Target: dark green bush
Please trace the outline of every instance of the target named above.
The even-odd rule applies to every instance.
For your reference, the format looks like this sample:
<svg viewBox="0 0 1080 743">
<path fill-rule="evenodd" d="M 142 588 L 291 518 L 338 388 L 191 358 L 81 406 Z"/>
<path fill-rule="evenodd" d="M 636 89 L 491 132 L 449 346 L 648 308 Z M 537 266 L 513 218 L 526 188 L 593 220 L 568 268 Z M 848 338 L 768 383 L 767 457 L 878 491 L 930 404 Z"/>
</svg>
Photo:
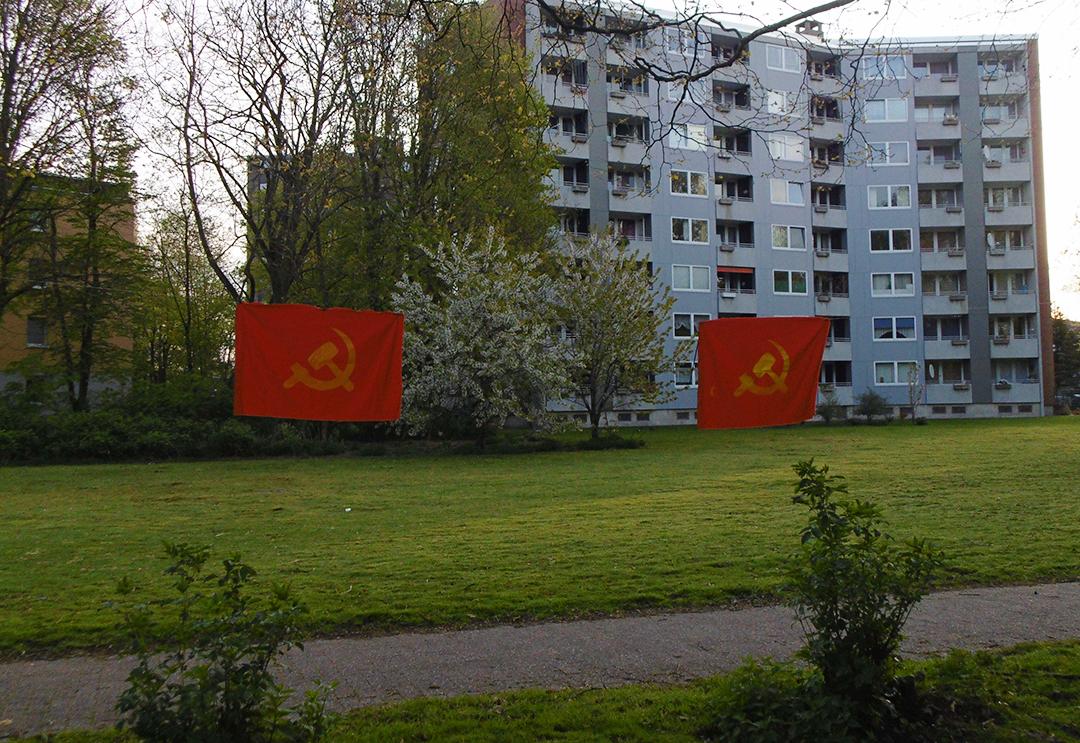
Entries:
<svg viewBox="0 0 1080 743">
<path fill-rule="evenodd" d="M 117 704 L 122 724 L 144 740 L 165 743 L 271 743 L 279 741 L 318 741 L 325 736 L 329 723 L 325 708 L 329 688 L 321 686 L 308 692 L 302 705 L 291 709 L 284 706 L 291 692 L 274 680 L 273 667 L 279 657 L 291 647 L 297 647 L 298 624 L 305 610 L 283 586 L 273 586 L 267 601 L 257 603 L 246 594 L 257 573 L 237 556 L 224 559 L 220 575 L 204 571 L 209 550 L 181 544 L 165 546 L 172 565 L 164 572 L 174 578 L 175 596 L 127 605 L 123 610 L 123 621 L 138 661 Z M 158 647 L 152 627 L 168 622 L 173 640 L 168 647 Z M 126 600 L 135 594 L 133 584 L 125 579 L 119 588 Z"/>
<path fill-rule="evenodd" d="M 890 407 L 884 397 L 873 390 L 869 388 L 855 397 L 855 408 L 854 412 L 858 415 L 865 417 L 867 423 L 872 423 L 875 417 L 879 418 L 887 422 L 889 418 Z"/>
</svg>

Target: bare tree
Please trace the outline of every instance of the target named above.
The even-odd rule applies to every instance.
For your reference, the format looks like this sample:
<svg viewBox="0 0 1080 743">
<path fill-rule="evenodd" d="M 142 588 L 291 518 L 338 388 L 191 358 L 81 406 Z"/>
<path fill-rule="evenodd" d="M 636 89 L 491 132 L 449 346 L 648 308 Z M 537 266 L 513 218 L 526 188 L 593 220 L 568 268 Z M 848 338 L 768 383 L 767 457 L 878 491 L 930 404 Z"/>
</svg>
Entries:
<svg viewBox="0 0 1080 743">
<path fill-rule="evenodd" d="M 57 205 L 54 192 L 45 176 L 63 174 L 78 136 L 79 115 L 72 101 L 72 85 L 90 70 L 114 59 L 118 44 L 113 23 L 114 8 L 104 0 L 0 0 L 0 316 L 12 301 L 32 288 L 26 264 L 40 241 L 40 232 Z"/>
</svg>

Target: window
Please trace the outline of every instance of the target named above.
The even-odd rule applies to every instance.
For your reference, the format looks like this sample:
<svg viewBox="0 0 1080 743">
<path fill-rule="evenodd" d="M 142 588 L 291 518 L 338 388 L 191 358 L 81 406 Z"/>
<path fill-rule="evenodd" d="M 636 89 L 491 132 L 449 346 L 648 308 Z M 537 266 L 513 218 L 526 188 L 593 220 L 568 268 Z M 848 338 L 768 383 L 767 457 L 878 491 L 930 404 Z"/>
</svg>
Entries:
<svg viewBox="0 0 1080 743">
<path fill-rule="evenodd" d="M 868 143 L 868 163 L 872 165 L 906 165 L 910 163 L 909 142 L 874 142 Z"/>
<path fill-rule="evenodd" d="M 798 93 L 794 92 L 766 90 L 766 108 L 768 113 L 776 115 L 785 115 L 793 113 L 796 109 L 798 104 Z"/>
<path fill-rule="evenodd" d="M 673 336 L 676 338 L 690 338 L 697 337 L 700 323 L 711 319 L 710 314 L 673 313 Z"/>
<path fill-rule="evenodd" d="M 801 271 L 773 270 L 774 290 L 774 294 L 795 295 L 807 295 L 807 285 L 806 272 Z"/>
<path fill-rule="evenodd" d="M 28 347 L 41 348 L 47 347 L 47 326 L 45 318 L 32 316 L 27 318 L 26 329 L 26 344 Z"/>
<path fill-rule="evenodd" d="M 772 225 L 772 247 L 777 249 L 796 250 L 806 250 L 805 232 L 805 228 L 800 226 Z"/>
<path fill-rule="evenodd" d="M 707 182 L 707 174 L 703 172 L 672 170 L 670 175 L 671 193 L 675 195 L 684 195 L 706 197 L 708 193 Z"/>
<path fill-rule="evenodd" d="M 903 122 L 908 120 L 908 105 L 906 99 L 900 98 L 887 98 L 885 99 L 870 99 L 866 101 L 864 112 L 865 120 L 871 123 L 894 122 Z"/>
<path fill-rule="evenodd" d="M 912 188 L 908 185 L 888 185 L 886 186 L 868 186 L 868 205 L 870 209 L 909 208 L 911 204 L 910 192 Z"/>
<path fill-rule="evenodd" d="M 668 53 L 692 56 L 696 53 L 697 44 L 693 30 L 681 27 L 666 27 L 664 31 L 666 47 Z"/>
<path fill-rule="evenodd" d="M 775 204 L 782 204 L 803 206 L 805 202 L 802 183 L 789 181 L 781 179 L 771 178 L 770 183 L 771 201 Z"/>
<path fill-rule="evenodd" d="M 913 273 L 872 273 L 872 296 L 880 297 L 889 296 L 914 296 Z"/>
<path fill-rule="evenodd" d="M 688 149 L 699 150 L 704 149 L 706 142 L 705 125 L 689 124 L 676 124 L 672 126 L 670 138 L 671 147 L 678 149 Z"/>
<path fill-rule="evenodd" d="M 957 105 L 954 103 L 928 103 L 918 102 L 915 107 L 914 114 L 914 120 L 919 123 L 934 122 L 948 123 L 949 120 L 955 122 L 955 118 L 958 114 Z"/>
<path fill-rule="evenodd" d="M 675 386 L 678 388 L 690 388 L 698 386 L 697 364 L 690 362 L 680 362 L 675 365 Z"/>
<path fill-rule="evenodd" d="M 766 45 L 766 64 L 769 69 L 780 70 L 788 72 L 800 72 L 802 69 L 802 54 L 796 49 L 775 45 Z"/>
<path fill-rule="evenodd" d="M 891 55 L 871 55 L 864 58 L 861 65 L 864 79 L 885 79 L 898 80 L 907 78 L 907 68 L 903 57 Z"/>
<path fill-rule="evenodd" d="M 680 218 L 671 218 L 672 232 L 672 242 L 680 242 L 707 244 L 709 240 L 708 220 Z"/>
<path fill-rule="evenodd" d="M 912 244 L 911 229 L 876 229 L 870 230 L 870 248 L 872 252 L 908 252 L 912 250 Z"/>
<path fill-rule="evenodd" d="M 706 292 L 710 290 L 710 268 L 706 266 L 672 265 L 672 286 L 674 290 L 681 291 Z"/>
<path fill-rule="evenodd" d="M 916 340 L 916 334 L 915 317 L 902 316 L 904 317 L 873 317 L 874 341 L 883 341 Z"/>
<path fill-rule="evenodd" d="M 893 362 L 874 362 L 874 377 L 877 384 L 882 385 L 907 385 L 910 376 L 917 373 L 917 363 L 913 361 L 897 361 Z"/>
<path fill-rule="evenodd" d="M 768 135 L 768 146 L 770 154 L 776 160 L 801 161 L 805 160 L 805 142 L 801 136 L 791 133 L 773 132 Z"/>
</svg>

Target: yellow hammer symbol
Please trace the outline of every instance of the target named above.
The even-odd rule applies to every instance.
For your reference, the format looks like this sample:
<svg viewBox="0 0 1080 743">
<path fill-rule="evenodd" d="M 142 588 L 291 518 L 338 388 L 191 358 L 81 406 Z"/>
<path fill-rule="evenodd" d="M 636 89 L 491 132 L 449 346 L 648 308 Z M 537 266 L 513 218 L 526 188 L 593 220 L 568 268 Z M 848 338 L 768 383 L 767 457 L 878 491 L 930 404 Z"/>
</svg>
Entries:
<svg viewBox="0 0 1080 743">
<path fill-rule="evenodd" d="M 298 363 L 291 364 L 292 375 L 282 384 L 287 390 L 299 383 L 318 391 L 326 391 L 341 387 L 350 392 L 354 389 L 351 377 L 355 369 L 356 358 L 355 347 L 348 335 L 336 328 L 332 328 L 342 341 L 346 352 L 346 362 L 343 368 L 338 366 L 334 361 L 339 351 L 338 346 L 332 342 L 323 343 L 309 355 L 307 361 L 311 370 Z M 310 371 L 320 371 L 325 368 L 331 372 L 331 378 L 317 378 Z"/>
<path fill-rule="evenodd" d="M 790 358 L 784 347 L 771 339 L 769 343 L 773 345 L 779 353 L 782 361 L 781 370 L 778 374 L 774 369 L 777 359 L 772 353 L 768 352 L 763 353 L 752 369 L 753 376 L 746 374 L 739 375 L 740 384 L 734 393 L 734 397 L 740 397 L 743 393 L 748 392 L 757 395 L 771 395 L 777 392 L 787 392 L 786 379 L 790 370 Z M 759 386 L 756 381 L 767 377 L 772 380 L 772 385 Z"/>
</svg>

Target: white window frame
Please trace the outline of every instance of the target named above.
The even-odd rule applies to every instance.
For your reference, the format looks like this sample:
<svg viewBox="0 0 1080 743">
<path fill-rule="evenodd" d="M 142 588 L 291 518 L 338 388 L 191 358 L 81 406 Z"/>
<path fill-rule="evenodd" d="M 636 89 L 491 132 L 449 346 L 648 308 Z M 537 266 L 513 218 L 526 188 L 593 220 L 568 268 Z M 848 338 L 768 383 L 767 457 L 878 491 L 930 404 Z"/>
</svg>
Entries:
<svg viewBox="0 0 1080 743">
<path fill-rule="evenodd" d="M 882 142 L 868 142 L 868 146 L 867 164 L 874 168 L 910 165 L 910 144 L 906 141 L 886 141 Z M 893 161 L 893 157 L 892 148 L 898 145 L 903 145 L 904 157 L 903 161 Z M 885 161 L 874 161 L 873 156 L 874 153 L 884 153 Z"/>
<path fill-rule="evenodd" d="M 798 252 L 805 252 L 807 248 L 806 231 L 806 227 L 801 225 L 790 225 L 774 224 L 770 226 L 770 243 L 772 248 L 776 250 L 782 250 Z M 788 246 L 776 246 L 774 238 L 774 230 L 777 228 L 783 228 L 786 232 Z M 798 230 L 802 231 L 803 237 L 803 248 L 794 247 L 790 247 L 792 243 L 791 236 L 793 230 Z"/>
<path fill-rule="evenodd" d="M 669 137 L 670 146 L 676 149 L 691 150 L 704 150 L 707 143 L 706 125 L 702 124 L 683 123 L 673 125 Z M 700 135 L 700 139 L 696 138 Z"/>
<path fill-rule="evenodd" d="M 774 295 L 779 296 L 808 296 L 810 287 L 807 277 L 807 271 L 796 269 L 774 269 L 772 272 L 772 281 L 771 288 Z M 793 284 L 793 275 L 802 273 L 804 285 L 807 288 L 802 292 L 791 291 Z M 776 290 L 776 278 L 778 274 L 787 274 L 787 283 L 789 291 L 783 292 Z"/>
<path fill-rule="evenodd" d="M 707 313 L 700 313 L 678 312 L 672 314 L 672 337 L 676 339 L 694 339 L 698 337 L 698 326 L 700 322 L 708 321 L 712 319 L 711 315 Z M 676 317 L 683 316 L 689 318 L 691 335 L 680 335 L 676 333 Z"/>
<path fill-rule="evenodd" d="M 772 204 L 796 206 L 805 206 L 806 204 L 804 187 L 804 183 L 777 178 L 770 178 L 770 200 Z M 776 200 L 776 195 L 775 190 L 776 184 L 784 184 L 784 195 L 787 200 L 781 201 Z M 790 198 L 792 191 L 791 186 L 798 186 L 799 201 L 791 201 Z"/>
<path fill-rule="evenodd" d="M 907 99 L 903 98 L 880 98 L 876 99 L 868 99 L 864 105 L 863 118 L 866 123 L 896 123 L 907 122 L 909 115 Z M 870 104 L 881 102 L 884 108 L 884 117 L 879 119 L 875 118 L 870 118 Z M 903 106 L 903 115 L 900 119 L 890 116 L 890 103 L 899 101 Z"/>
<path fill-rule="evenodd" d="M 766 65 L 768 69 L 800 74 L 803 70 L 803 58 L 799 51 L 794 48 L 781 45 L 771 44 L 766 44 Z M 773 64 L 774 51 L 779 53 L 779 64 Z M 790 64 L 794 60 L 794 67 Z"/>
<path fill-rule="evenodd" d="M 907 342 L 919 340 L 917 317 L 904 315 L 905 316 L 877 316 L 873 317 L 871 326 L 872 338 L 873 342 Z M 912 328 L 913 336 L 909 338 L 897 338 L 897 321 L 901 319 L 910 319 L 912 322 Z M 890 320 L 892 329 L 893 338 L 880 338 L 876 337 L 876 325 L 878 320 Z"/>
<path fill-rule="evenodd" d="M 879 386 L 907 386 L 907 376 L 905 372 L 903 380 L 899 372 L 900 365 L 916 365 L 919 363 L 915 360 L 899 360 L 897 361 L 877 361 L 873 362 L 873 373 L 874 385 Z M 891 382 L 883 382 L 879 381 L 878 366 L 892 366 L 892 374 L 895 381 Z"/>
<path fill-rule="evenodd" d="M 671 217 L 671 242 L 678 244 L 709 245 L 710 241 L 709 220 L 686 217 Z M 684 234 L 691 239 L 681 240 L 676 240 L 674 226 L 676 221 L 686 222 L 686 230 Z M 700 241 L 692 239 L 694 232 L 694 223 L 704 223 L 705 227 L 705 239 Z"/>
<path fill-rule="evenodd" d="M 673 291 L 700 293 L 705 293 L 711 291 L 711 282 L 708 277 L 709 275 L 710 267 L 706 266 L 683 264 L 672 264 L 672 278 L 671 285 Z M 688 288 L 677 287 L 675 281 L 675 268 L 685 268 L 689 269 L 689 276 L 690 284 Z M 705 269 L 706 282 L 707 286 L 703 288 L 694 288 L 694 283 L 695 269 Z"/>
<path fill-rule="evenodd" d="M 910 228 L 873 228 L 868 230 L 868 242 L 871 254 L 900 253 L 910 253 L 914 252 L 913 230 Z M 888 233 L 889 250 L 873 250 L 873 235 L 877 232 L 884 232 Z M 894 246 L 894 232 L 908 232 L 908 243 L 909 247 L 906 249 L 896 249 Z"/>
<path fill-rule="evenodd" d="M 699 380 L 698 375 L 698 363 L 691 361 L 684 361 L 675 363 L 673 378 L 673 384 L 676 389 L 694 389 L 698 387 Z M 691 375 L 689 384 L 682 384 L 678 382 L 678 371 L 680 367 L 689 367 Z"/>
<path fill-rule="evenodd" d="M 900 271 L 898 272 L 877 272 L 871 273 L 871 297 L 911 297 L 915 296 L 914 272 Z M 897 293 L 895 277 L 901 275 L 909 276 L 911 280 L 910 284 L 911 290 L 909 293 Z M 874 287 L 874 277 L 879 276 L 890 276 L 890 290 L 887 292 L 878 292 Z"/>
<path fill-rule="evenodd" d="M 912 208 L 911 188 L 911 184 L 882 184 L 867 186 L 867 201 L 868 209 L 873 210 L 908 209 Z M 874 204 L 874 200 L 872 196 L 874 189 L 887 189 L 889 206 L 878 206 Z M 894 193 L 898 193 L 905 188 L 908 194 L 908 203 L 906 206 L 900 205 L 894 206 L 892 203 L 894 199 Z"/>
<path fill-rule="evenodd" d="M 863 79 L 874 80 L 902 80 L 908 77 L 907 65 L 903 55 L 895 54 L 874 54 L 865 56 L 860 63 Z M 894 68 L 892 62 L 898 59 L 900 63 L 899 72 Z"/>
<path fill-rule="evenodd" d="M 685 170 L 672 168 L 670 172 L 669 177 L 669 192 L 674 196 L 680 196 L 696 198 L 709 198 L 709 192 L 708 173 L 700 171 Z M 677 173 L 683 174 L 686 178 L 687 192 L 674 191 L 674 178 Z M 701 194 L 693 193 L 692 188 L 693 176 L 699 176 L 704 185 L 705 191 Z"/>
<path fill-rule="evenodd" d="M 806 140 L 800 135 L 788 132 L 770 132 L 767 137 L 767 147 L 772 159 L 780 161 L 804 162 L 806 158 Z"/>
</svg>

